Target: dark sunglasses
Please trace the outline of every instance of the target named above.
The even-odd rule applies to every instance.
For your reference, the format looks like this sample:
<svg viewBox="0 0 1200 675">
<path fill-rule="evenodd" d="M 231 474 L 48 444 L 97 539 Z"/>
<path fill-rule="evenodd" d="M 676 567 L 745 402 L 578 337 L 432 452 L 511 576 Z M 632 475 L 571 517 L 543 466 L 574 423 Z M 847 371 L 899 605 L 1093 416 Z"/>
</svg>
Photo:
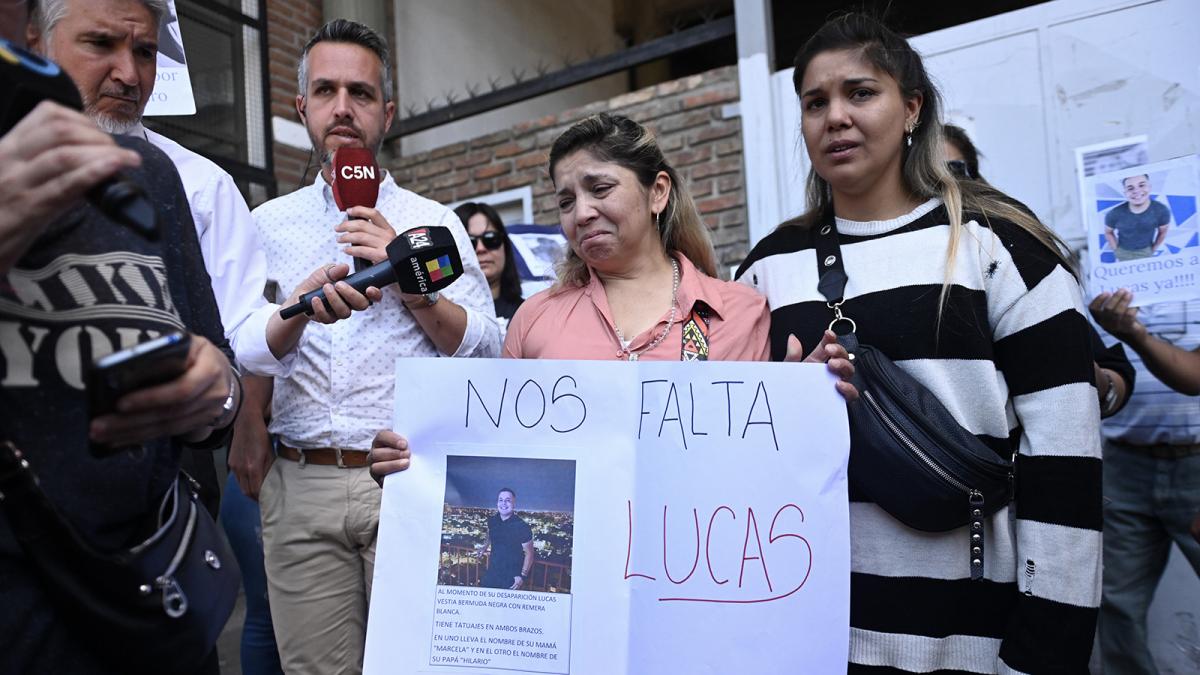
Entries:
<svg viewBox="0 0 1200 675">
<path fill-rule="evenodd" d="M 471 247 L 475 248 L 481 240 L 486 250 L 498 250 L 503 244 L 503 237 L 499 232 L 493 231 L 487 231 L 479 236 L 470 235 Z"/>
<path fill-rule="evenodd" d="M 966 162 L 962 160 L 949 160 L 947 163 L 947 167 L 952 174 L 960 178 L 967 179 L 972 179 L 969 169 Z"/>
</svg>

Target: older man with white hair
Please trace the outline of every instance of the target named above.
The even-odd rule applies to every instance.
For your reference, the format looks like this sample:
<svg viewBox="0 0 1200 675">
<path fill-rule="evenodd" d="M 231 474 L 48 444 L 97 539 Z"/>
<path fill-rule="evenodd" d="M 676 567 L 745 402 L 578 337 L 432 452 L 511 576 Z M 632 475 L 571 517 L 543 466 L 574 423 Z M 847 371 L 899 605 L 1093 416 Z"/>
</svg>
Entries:
<svg viewBox="0 0 1200 675">
<path fill-rule="evenodd" d="M 243 369 L 259 375 L 288 376 L 307 318 L 284 321 L 278 317 L 278 306 L 268 304 L 260 295 L 266 284 L 266 264 L 249 211 L 232 178 L 214 162 L 143 126 L 142 117 L 154 85 L 160 23 L 168 12 L 167 0 L 41 0 L 28 34 L 30 47 L 59 63 L 80 88 L 86 112 L 104 132 L 142 137 L 165 152 L 176 166 L 185 189 L 227 337 Z M 332 313 L 320 307 L 314 318 L 326 324 L 368 305 L 366 297 L 344 284 L 337 284 Z M 334 270 L 318 269 L 286 302 L 293 303 L 302 293 L 345 275 L 349 267 Z"/>
<path fill-rule="evenodd" d="M 210 640 L 165 614 L 155 626 L 180 637 L 169 654 L 144 620 L 132 625 L 121 601 L 110 595 L 126 577 L 89 561 L 76 542 L 85 542 L 89 550 L 119 556 L 158 527 L 164 494 L 174 495 L 179 453 L 186 442 L 203 440 L 228 427 L 237 407 L 226 394 L 238 388 L 216 309 L 179 182 L 167 156 L 140 139 L 109 137 L 85 116 L 50 102 L 41 102 L 0 139 L 0 380 L 0 441 L 6 448 L 0 471 L 0 605 L 0 673 L 69 673 L 84 675 L 130 672 L 218 673 L 219 666 Z M 120 412 L 90 418 L 85 368 L 96 358 L 173 331 L 188 331 L 191 344 L 184 373 L 167 384 L 121 397 Z M 85 190 L 120 170 L 160 208 L 159 240 L 152 240 L 111 220 L 79 198 Z M 0 0 L 0 57 L 8 68 L 34 59 L 22 52 L 32 0 Z M 138 451 L 97 458 L 87 447 L 139 447 Z M 198 580 L 192 598 L 221 595 Z M 35 488 L 26 471 L 38 476 Z"/>
<path fill-rule="evenodd" d="M 267 266 L 249 210 L 231 176 L 212 161 L 143 126 L 142 117 L 155 83 L 160 26 L 169 14 L 167 0 L 41 0 L 28 31 L 29 46 L 58 62 L 81 90 L 86 115 L 106 132 L 143 138 L 166 153 L 179 172 L 199 240 L 204 265 L 209 277 L 227 338 L 242 369 L 264 376 L 289 376 L 308 318 L 280 319 L 277 306 L 263 299 Z M 243 642 L 243 662 L 263 662 L 264 672 L 279 671 L 263 577 L 259 519 L 256 505 L 240 493 L 235 472 L 231 472 L 221 516 L 239 559 L 247 586 L 247 617 Z M 301 293 L 324 286 L 333 311 L 317 303 L 314 319 L 327 324 L 369 304 L 367 297 L 344 284 L 329 285 L 348 273 L 348 265 L 319 268 L 298 285 L 286 304 L 295 303 Z M 184 468 L 201 482 L 205 505 L 215 512 L 221 491 L 210 451 L 196 450 L 184 455 Z M 263 445 L 262 452 L 269 452 L 265 436 L 246 432 L 238 421 L 229 458 L 235 464 L 242 445 Z M 249 391 L 247 401 L 260 401 L 269 395 Z M 245 379 L 248 390 L 263 386 L 260 380 Z"/>
</svg>

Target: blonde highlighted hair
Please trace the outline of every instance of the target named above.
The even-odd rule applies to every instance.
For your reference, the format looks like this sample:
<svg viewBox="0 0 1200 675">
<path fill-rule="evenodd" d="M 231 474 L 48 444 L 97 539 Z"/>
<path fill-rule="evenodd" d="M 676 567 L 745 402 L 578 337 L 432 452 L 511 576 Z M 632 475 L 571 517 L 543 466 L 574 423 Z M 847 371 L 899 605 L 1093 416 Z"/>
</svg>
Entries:
<svg viewBox="0 0 1200 675">
<path fill-rule="evenodd" d="M 716 258 L 707 229 L 701 220 L 690 194 L 676 171 L 666 160 L 653 133 L 627 116 L 599 113 L 580 120 L 565 131 L 553 142 L 549 155 L 549 174 L 553 181 L 556 165 L 567 156 L 578 151 L 587 151 L 602 161 L 614 163 L 633 172 L 644 189 L 649 189 L 660 172 L 665 172 L 670 179 L 671 185 L 667 203 L 658 218 L 660 239 L 665 253 L 678 253 L 687 257 L 699 270 L 712 277 L 716 276 Z M 579 286 L 588 283 L 590 274 L 586 264 L 571 248 L 558 267 L 557 287 Z"/>
<path fill-rule="evenodd" d="M 801 92 L 805 71 L 810 61 L 820 53 L 841 50 L 857 51 L 867 61 L 896 80 L 905 98 L 921 96 L 923 100 L 915 129 L 911 133 L 911 146 L 905 148 L 902 166 L 902 179 L 910 194 L 919 199 L 940 198 L 949 214 L 950 238 L 945 263 L 944 279 L 939 305 L 943 307 L 947 299 L 958 248 L 964 233 L 964 213 L 977 214 L 986 226 L 990 217 L 1010 221 L 1027 232 L 1059 257 L 1066 268 L 1075 272 L 1066 244 L 1021 204 L 986 183 L 956 179 L 946 166 L 940 94 L 925 69 L 920 55 L 901 37 L 875 18 L 859 13 L 848 13 L 828 21 L 805 43 L 796 56 L 793 82 L 797 95 Z M 833 205 L 829 183 L 814 170 L 809 173 L 806 190 L 809 209 L 802 216 L 783 224 L 807 227 L 833 218 Z"/>
</svg>

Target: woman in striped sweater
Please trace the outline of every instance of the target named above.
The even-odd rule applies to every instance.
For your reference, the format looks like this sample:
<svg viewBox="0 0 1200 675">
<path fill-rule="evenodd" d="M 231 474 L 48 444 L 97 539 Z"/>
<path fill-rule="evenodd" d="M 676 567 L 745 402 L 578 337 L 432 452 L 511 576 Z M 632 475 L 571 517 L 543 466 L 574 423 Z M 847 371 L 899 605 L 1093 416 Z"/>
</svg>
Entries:
<svg viewBox="0 0 1200 675">
<path fill-rule="evenodd" d="M 909 43 L 872 18 L 853 13 L 830 21 L 809 40 L 797 56 L 794 83 L 802 108 L 802 132 L 813 167 L 808 186 L 809 212 L 779 228 L 754 248 L 738 275 L 769 298 L 773 357 L 780 357 L 789 333 L 814 343 L 833 316 L 818 288 L 819 269 L 813 246 L 814 230 L 835 220 L 848 281 L 841 310 L 856 321 L 859 340 L 880 350 L 935 393 L 960 424 L 1006 458 L 1019 453 L 1014 501 L 991 517 L 985 529 L 988 557 L 983 580 L 972 581 L 964 551 L 966 529 L 931 534 L 907 528 L 851 486 L 851 623 L 850 672 L 1086 673 L 1098 606 L 1101 545 L 1101 474 L 1096 393 L 1080 289 L 1056 237 L 1014 201 L 984 184 L 956 181 L 945 168 L 938 93 Z"/>
</svg>

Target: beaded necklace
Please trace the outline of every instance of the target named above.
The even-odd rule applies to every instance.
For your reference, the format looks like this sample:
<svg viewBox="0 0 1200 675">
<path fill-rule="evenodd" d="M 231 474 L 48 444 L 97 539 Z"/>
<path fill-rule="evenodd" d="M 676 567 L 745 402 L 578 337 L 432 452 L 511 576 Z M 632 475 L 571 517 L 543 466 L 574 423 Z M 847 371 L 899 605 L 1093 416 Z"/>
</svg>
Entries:
<svg viewBox="0 0 1200 675">
<path fill-rule="evenodd" d="M 637 350 L 630 350 L 627 346 L 628 342 L 619 327 L 614 327 L 619 348 L 618 355 L 626 355 L 629 361 L 638 361 L 640 354 L 651 351 L 663 342 L 668 335 L 676 320 L 677 310 L 677 296 L 680 279 L 680 271 L 678 262 L 675 258 L 670 257 L 673 270 L 673 279 L 671 304 L 666 327 L 652 342 Z"/>
</svg>

